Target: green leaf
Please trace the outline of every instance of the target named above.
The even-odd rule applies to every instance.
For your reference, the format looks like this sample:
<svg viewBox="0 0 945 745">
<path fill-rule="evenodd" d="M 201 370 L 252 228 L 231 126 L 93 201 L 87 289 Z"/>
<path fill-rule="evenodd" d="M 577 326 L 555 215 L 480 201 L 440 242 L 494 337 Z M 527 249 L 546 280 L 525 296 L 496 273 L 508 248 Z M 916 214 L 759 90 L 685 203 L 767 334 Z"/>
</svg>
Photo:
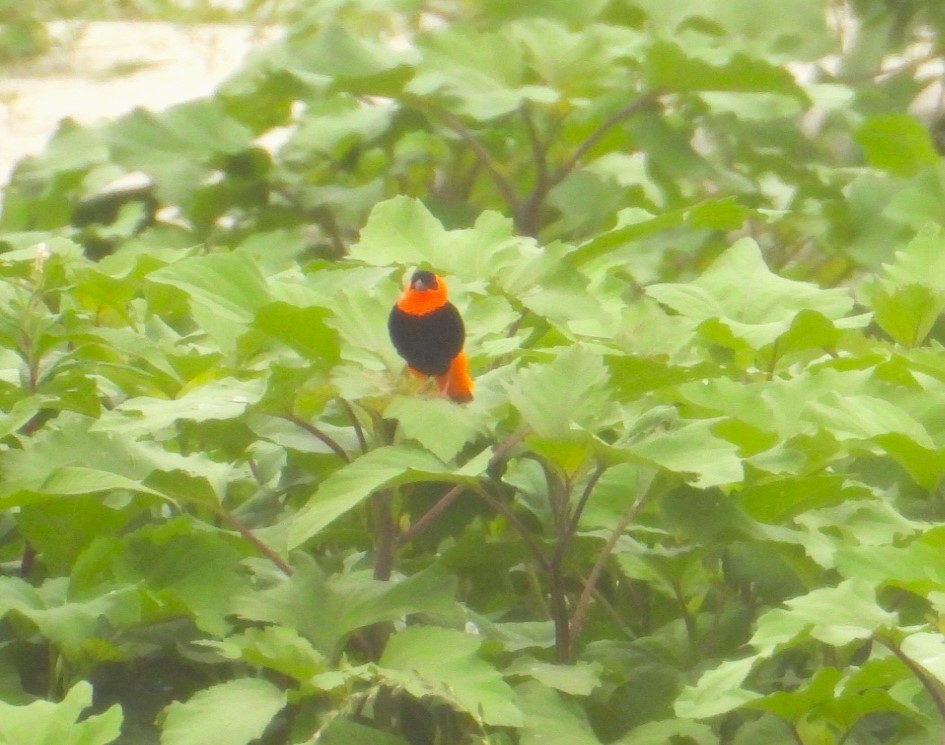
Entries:
<svg viewBox="0 0 945 745">
<path fill-rule="evenodd" d="M 605 409 L 609 397 L 607 387 L 608 373 L 601 358 L 585 347 L 573 346 L 560 353 L 548 363 L 531 365 L 519 374 L 516 382 L 509 390 L 509 398 L 524 420 L 539 436 L 548 438 L 567 437 L 575 427 L 587 425 Z"/>
<path fill-rule="evenodd" d="M 103 632 L 102 619 L 117 625 L 138 621 L 140 617 L 140 598 L 138 589 L 128 584 L 110 587 L 84 600 L 74 600 L 69 597 L 70 584 L 68 578 L 60 577 L 46 580 L 39 588 L 35 588 L 18 578 L 10 577 L 0 577 L 0 617 L 15 612 L 30 620 L 44 637 L 60 647 L 68 656 L 78 655 L 84 644 L 101 636 Z"/>
<path fill-rule="evenodd" d="M 778 93 L 798 98 L 804 102 L 807 98 L 787 69 L 739 52 L 732 53 L 728 47 L 713 49 L 698 45 L 690 45 L 685 49 L 678 44 L 667 41 L 660 41 L 651 45 L 646 56 L 647 75 L 650 86 L 654 89 L 676 91 L 752 91 Z M 687 38 L 691 40 L 697 37 L 693 35 Z"/>
<path fill-rule="evenodd" d="M 409 483 L 428 481 L 461 483 L 469 479 L 451 474 L 439 459 L 427 451 L 405 445 L 381 447 L 368 453 L 334 473 L 324 481 L 310 500 L 291 520 L 289 528 L 289 549 L 296 548 L 319 533 L 336 519 L 358 505 L 378 490 Z"/>
<path fill-rule="evenodd" d="M 896 626 L 897 614 L 885 610 L 877 603 L 875 585 L 863 579 L 845 580 L 835 587 L 825 587 L 814 590 L 806 595 L 789 600 L 785 603 L 787 609 L 771 609 L 759 618 L 751 643 L 763 655 L 770 655 L 777 646 L 793 641 L 803 633 L 832 646 L 842 646 L 852 641 L 868 638 L 876 631 L 888 626 Z"/>
<path fill-rule="evenodd" d="M 745 689 L 742 685 L 756 662 L 756 658 L 750 657 L 724 662 L 713 669 L 703 673 L 695 686 L 686 686 L 675 703 L 675 712 L 678 717 L 689 719 L 696 719 L 714 717 L 740 707 L 759 698 L 761 694 Z"/>
<path fill-rule="evenodd" d="M 669 471 L 682 474 L 691 480 L 695 486 L 703 488 L 740 482 L 743 478 L 743 469 L 737 446 L 714 435 L 711 428 L 720 420 L 698 420 L 685 423 L 682 427 L 668 432 L 651 435 L 627 448 L 629 455 Z"/>
<path fill-rule="evenodd" d="M 104 128 L 104 138 L 115 161 L 131 170 L 140 170 L 154 177 L 158 193 L 170 203 L 178 203 L 189 198 L 202 183 L 214 163 L 220 156 L 238 153 L 251 145 L 252 134 L 248 128 L 228 117 L 219 101 L 212 99 L 203 99 L 177 105 L 157 115 L 145 109 L 138 109 Z"/>
<path fill-rule="evenodd" d="M 233 598 L 232 612 L 244 619 L 282 625 L 297 630 L 313 643 L 320 653 L 330 658 L 337 654 L 339 644 L 352 632 L 375 623 L 399 619 L 411 613 L 432 613 L 446 618 L 457 612 L 450 580 L 434 567 L 406 578 L 388 582 L 375 581 L 369 573 L 362 572 L 327 579 L 314 563 L 306 560 L 289 579 L 264 590 L 240 593 Z"/>
<path fill-rule="evenodd" d="M 481 642 L 477 637 L 454 630 L 425 626 L 412 626 L 394 635 L 390 638 L 378 664 L 383 675 L 402 686 L 414 697 L 434 696 L 447 702 L 485 725 L 519 727 L 523 720 L 514 692 L 503 679 L 501 673 L 477 654 Z"/>
<path fill-rule="evenodd" d="M 531 678 L 547 687 L 572 696 L 588 696 L 601 685 L 599 665 L 579 662 L 572 665 L 556 665 L 525 656 L 518 658 L 502 672 L 506 677 L 515 676 Z"/>
<path fill-rule="evenodd" d="M 194 305 L 223 320 L 239 324 L 250 324 L 255 315 L 270 300 L 265 280 L 256 264 L 243 254 L 236 252 L 190 257 L 149 273 L 148 281 L 174 286 L 186 292 Z"/>
<path fill-rule="evenodd" d="M 869 118 L 861 124 L 854 134 L 857 144 L 863 149 L 867 162 L 873 167 L 886 170 L 895 175 L 905 177 L 914 176 L 923 167 L 937 163 L 941 159 L 932 142 L 927 127 L 907 114 L 888 113 Z"/>
<path fill-rule="evenodd" d="M 473 440 L 483 429 L 481 419 L 468 407 L 463 407 L 443 398 L 395 396 L 384 411 L 385 417 L 398 420 L 401 431 L 406 438 L 415 440 L 422 446 L 445 462 L 452 460 L 466 444 Z"/>
<path fill-rule="evenodd" d="M 465 29 L 452 29 L 430 37 L 416 75 L 405 87 L 406 92 L 422 97 L 443 96 L 457 112 L 479 121 L 489 121 L 514 111 L 526 102 L 553 104 L 561 95 L 553 88 L 526 82 L 524 59 L 519 45 L 505 33 L 470 33 Z"/>
<path fill-rule="evenodd" d="M 24 706 L 18 706 L 0 701 L 0 740 L 6 745 L 104 745 L 115 742 L 120 735 L 123 717 L 120 706 L 114 705 L 103 712 L 83 717 L 83 713 L 92 706 L 92 685 L 86 681 L 80 681 L 71 688 L 60 702 L 36 701 Z"/>
<path fill-rule="evenodd" d="M 528 682 L 516 687 L 515 691 L 525 716 L 524 723 L 520 730 L 520 742 L 524 745 L 601 745 L 584 712 L 574 700 L 561 695 L 558 691 L 535 682 Z"/>
<path fill-rule="evenodd" d="M 664 745 L 668 742 L 673 742 L 674 738 L 686 738 L 696 745 L 717 745 L 718 739 L 710 726 L 701 723 L 678 719 L 676 720 L 649 722 L 635 728 L 629 733 L 615 742 L 614 745 Z"/>
<path fill-rule="evenodd" d="M 144 434 L 149 433 L 161 439 L 165 439 L 176 431 L 176 425 L 180 420 L 198 422 L 223 421 L 237 418 L 261 399 L 265 390 L 265 380 L 259 379 L 242 381 L 232 378 L 222 378 L 191 388 L 175 399 L 137 397 L 126 400 L 92 426 L 92 431 Z"/>
<path fill-rule="evenodd" d="M 409 745 L 409 741 L 401 737 L 355 722 L 339 718 L 336 718 L 330 722 L 324 730 L 320 732 L 319 742 L 325 745 Z"/>
<path fill-rule="evenodd" d="M 701 277 L 690 283 L 650 285 L 646 291 L 654 299 L 698 323 L 708 322 L 707 335 L 718 340 L 716 329 L 720 326 L 736 338 L 755 350 L 771 343 L 791 329 L 796 315 L 803 310 L 812 310 L 833 321 L 842 318 L 852 309 L 853 301 L 845 289 L 822 289 L 813 284 L 785 279 L 773 274 L 766 266 L 757 243 L 749 238 L 743 238 L 726 250 Z"/>
<path fill-rule="evenodd" d="M 249 678 L 228 681 L 201 690 L 184 702 L 174 702 L 165 709 L 165 717 L 161 735 L 161 745 L 205 745 L 210 742 L 226 745 L 246 745 L 262 735 L 271 720 L 286 704 L 287 698 L 285 693 L 266 680 Z"/>
<path fill-rule="evenodd" d="M 326 309 L 315 307 L 297 307 L 280 301 L 260 307 L 253 322 L 253 327 L 278 340 L 295 351 L 307 360 L 318 360 L 330 365 L 338 361 L 340 356 L 338 332 L 325 322 L 330 315 Z"/>
</svg>

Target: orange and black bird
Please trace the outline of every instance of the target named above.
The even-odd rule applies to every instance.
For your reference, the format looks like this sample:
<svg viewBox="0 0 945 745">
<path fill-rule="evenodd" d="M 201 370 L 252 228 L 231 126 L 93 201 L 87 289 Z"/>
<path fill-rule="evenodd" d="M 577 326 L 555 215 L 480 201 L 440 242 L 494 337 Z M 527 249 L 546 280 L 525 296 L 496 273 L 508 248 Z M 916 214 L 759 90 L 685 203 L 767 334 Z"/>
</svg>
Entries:
<svg viewBox="0 0 945 745">
<path fill-rule="evenodd" d="M 392 309 L 388 319 L 389 334 L 396 350 L 406 361 L 410 372 L 419 377 L 433 377 L 442 393 L 455 401 L 464 403 L 472 400 L 473 385 L 464 351 L 465 327 L 459 312 L 447 298 L 447 288 L 444 280 L 431 271 L 417 270 L 412 276 L 409 283 Z"/>
</svg>

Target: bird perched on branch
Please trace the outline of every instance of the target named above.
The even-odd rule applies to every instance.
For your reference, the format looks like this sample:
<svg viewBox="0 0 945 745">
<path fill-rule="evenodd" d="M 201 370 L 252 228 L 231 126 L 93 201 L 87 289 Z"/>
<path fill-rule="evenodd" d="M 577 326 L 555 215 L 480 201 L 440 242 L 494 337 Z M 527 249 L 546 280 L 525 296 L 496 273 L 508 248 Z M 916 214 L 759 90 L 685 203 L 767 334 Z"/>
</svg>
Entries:
<svg viewBox="0 0 945 745">
<path fill-rule="evenodd" d="M 430 271 L 418 270 L 412 276 L 409 283 L 392 309 L 388 319 L 389 334 L 396 350 L 406 361 L 410 372 L 419 377 L 433 377 L 441 393 L 458 402 L 464 403 L 472 400 L 473 383 L 469 374 L 467 360 L 464 352 L 465 328 L 459 312 L 447 298 L 447 287 L 442 278 Z"/>
</svg>

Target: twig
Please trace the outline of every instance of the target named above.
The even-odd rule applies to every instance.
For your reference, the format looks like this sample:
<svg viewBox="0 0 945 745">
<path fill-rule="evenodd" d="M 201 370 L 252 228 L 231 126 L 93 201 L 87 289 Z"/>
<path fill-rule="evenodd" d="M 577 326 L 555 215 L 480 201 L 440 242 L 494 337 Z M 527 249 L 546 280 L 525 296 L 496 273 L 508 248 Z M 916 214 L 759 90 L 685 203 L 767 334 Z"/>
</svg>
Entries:
<svg viewBox="0 0 945 745">
<path fill-rule="evenodd" d="M 470 487 L 475 493 L 508 521 L 520 535 L 535 558 L 542 571 L 549 572 L 550 568 L 549 561 L 538 544 L 509 506 L 491 494 L 479 484 Z"/>
<path fill-rule="evenodd" d="M 649 491 L 647 490 L 639 495 L 627 511 L 621 517 L 604 546 L 599 553 L 576 605 L 570 624 L 571 639 L 576 639 L 585 621 L 590 598 L 617 542 L 626 528 L 636 516 L 646 500 Z"/>
<path fill-rule="evenodd" d="M 903 652 L 896 643 L 881 636 L 872 637 L 894 654 L 918 679 L 935 704 L 941 721 L 945 723 L 945 697 L 942 686 L 938 682 L 922 665 L 914 661 Z"/>
<path fill-rule="evenodd" d="M 293 570 L 291 566 L 286 563 L 278 553 L 262 541 L 240 520 L 222 506 L 217 506 L 214 511 L 226 522 L 241 534 L 241 536 L 256 548 L 258 552 L 268 559 L 276 566 L 287 576 L 292 576 Z"/>
<path fill-rule="evenodd" d="M 364 433 L 359 420 L 352 406 L 346 399 L 339 397 L 338 400 L 347 413 L 350 419 L 361 449 L 362 453 L 367 452 L 368 447 Z"/>
<path fill-rule="evenodd" d="M 490 175 L 512 214 L 518 214 L 520 206 L 520 200 L 510 180 L 502 173 L 492 155 L 472 133 L 459 118 L 449 112 L 433 107 L 427 102 L 413 96 L 404 97 L 404 102 L 413 107 L 427 112 L 456 133 L 468 146 Z"/>
<path fill-rule="evenodd" d="M 464 484 L 456 484 L 441 496 L 434 505 L 397 538 L 397 547 L 401 546 L 414 540 L 425 532 L 433 523 L 462 493 L 464 489 Z"/>
<path fill-rule="evenodd" d="M 376 557 L 373 576 L 375 580 L 384 581 L 390 580 L 393 569 L 394 559 L 397 544 L 396 527 L 391 512 L 391 507 L 393 496 L 391 490 L 385 489 L 375 494 L 372 500 L 375 534 L 375 547 Z"/>
<path fill-rule="evenodd" d="M 571 173 L 584 157 L 600 140 L 607 132 L 622 121 L 651 105 L 663 95 L 662 91 L 656 90 L 644 94 L 618 111 L 598 126 L 576 149 L 571 156 L 555 173 L 551 179 L 552 186 L 561 182 L 565 177 Z"/>
<path fill-rule="evenodd" d="M 343 460 L 347 463 L 351 463 L 351 459 L 347 452 L 331 437 L 314 425 L 293 414 L 280 414 L 279 417 L 293 423 L 305 430 L 321 441 L 326 445 Z"/>
</svg>

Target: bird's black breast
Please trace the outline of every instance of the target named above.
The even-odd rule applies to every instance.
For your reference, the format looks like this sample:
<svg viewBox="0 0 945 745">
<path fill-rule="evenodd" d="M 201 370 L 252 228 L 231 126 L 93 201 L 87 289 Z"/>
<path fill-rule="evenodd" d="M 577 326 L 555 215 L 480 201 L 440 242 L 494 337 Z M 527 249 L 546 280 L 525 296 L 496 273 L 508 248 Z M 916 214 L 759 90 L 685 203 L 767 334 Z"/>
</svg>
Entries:
<svg viewBox="0 0 945 745">
<path fill-rule="evenodd" d="M 395 306 L 388 317 L 388 327 L 391 339 L 397 351 L 407 362 L 410 367 L 427 375 L 442 375 L 446 373 L 452 360 L 463 348 L 465 337 L 465 331 L 463 321 L 455 306 L 448 302 L 439 308 L 426 314 L 416 315 L 408 313 Z"/>
</svg>

